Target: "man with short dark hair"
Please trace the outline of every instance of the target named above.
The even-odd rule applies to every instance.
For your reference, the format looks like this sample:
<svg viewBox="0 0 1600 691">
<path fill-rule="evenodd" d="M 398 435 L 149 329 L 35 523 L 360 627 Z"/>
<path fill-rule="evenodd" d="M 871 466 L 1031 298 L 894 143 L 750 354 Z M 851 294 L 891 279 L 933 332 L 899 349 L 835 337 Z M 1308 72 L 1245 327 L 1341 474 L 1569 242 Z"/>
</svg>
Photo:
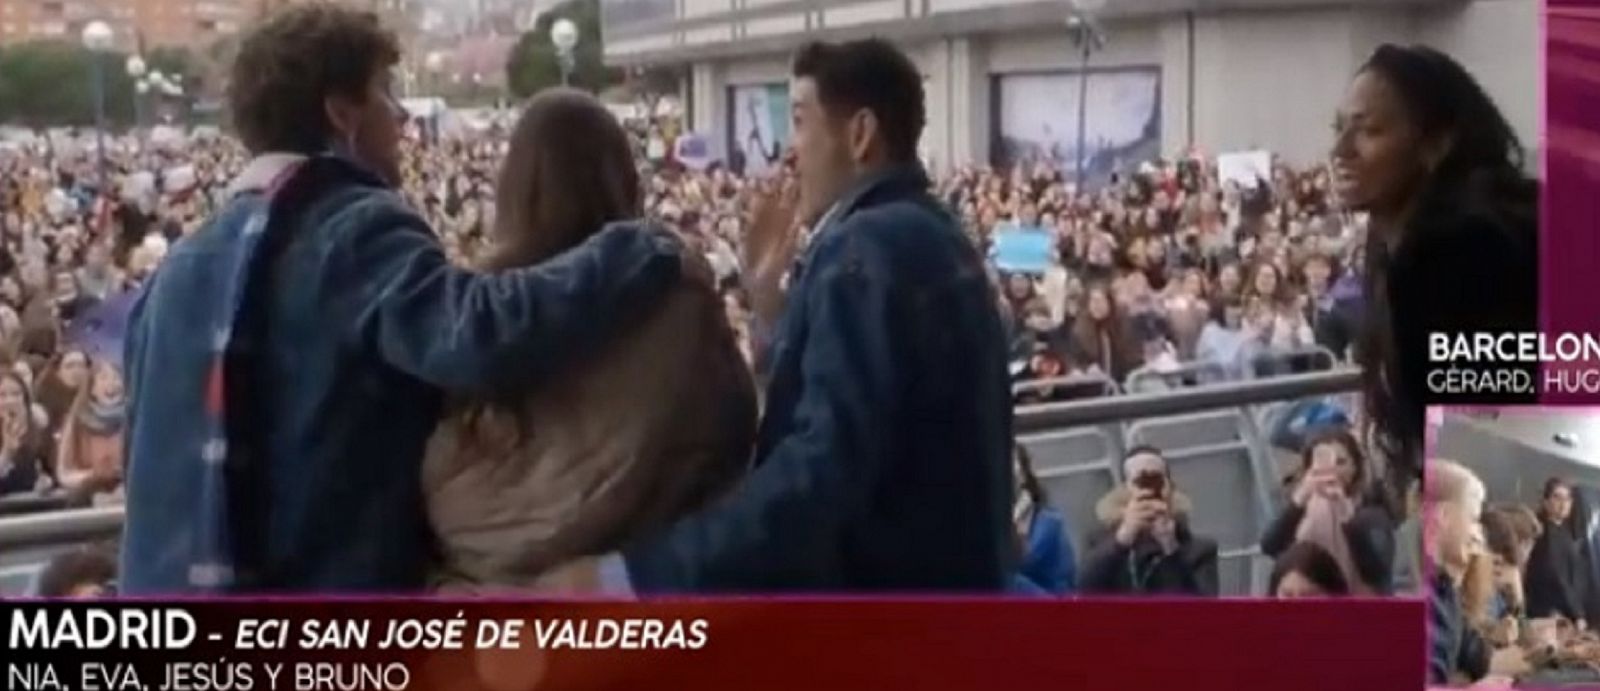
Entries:
<svg viewBox="0 0 1600 691">
<path fill-rule="evenodd" d="M 929 193 L 929 182 L 915 154 L 925 117 L 921 75 L 908 58 L 886 41 L 866 41 L 805 46 L 795 59 L 791 87 L 798 185 L 760 203 L 746 242 L 751 246 L 744 273 L 757 304 L 757 334 L 769 383 L 754 471 L 729 497 L 657 535 L 645 536 L 597 564 L 578 564 L 555 575 L 552 584 L 589 587 L 646 592 L 900 591 L 1001 592 L 1008 584 L 1017 552 L 1011 521 L 1011 411 L 1004 336 L 982 260 L 951 217 Z M 813 228 L 802 262 L 791 264 L 799 224 Z"/>
<path fill-rule="evenodd" d="M 1218 593 L 1218 545 L 1214 540 L 1191 533 L 1189 524 L 1192 502 L 1174 484 L 1167 462 L 1159 448 L 1143 446 L 1129 450 L 1123 461 L 1124 486 L 1114 489 L 1100 500 L 1095 511 L 1103 526 L 1090 538 L 1081 573 L 1081 593 L 1101 595 L 1178 595 L 1215 597 Z"/>
<path fill-rule="evenodd" d="M 229 200 L 212 222 L 173 248 L 132 315 L 126 360 L 129 391 L 127 519 L 123 559 L 123 591 L 132 594 L 191 592 L 407 592 L 423 588 L 431 541 L 421 494 L 421 459 L 446 391 L 483 395 L 526 388 L 602 342 L 681 279 L 685 255 L 671 236 L 624 226 L 610 228 L 549 263 L 494 275 L 475 274 L 450 266 L 436 236 L 393 188 L 400 178 L 398 144 L 404 115 L 391 95 L 390 73 L 400 48 L 374 15 L 320 3 L 289 8 L 244 37 L 229 85 L 229 103 L 242 139 L 255 157 L 230 187 Z"/>
</svg>

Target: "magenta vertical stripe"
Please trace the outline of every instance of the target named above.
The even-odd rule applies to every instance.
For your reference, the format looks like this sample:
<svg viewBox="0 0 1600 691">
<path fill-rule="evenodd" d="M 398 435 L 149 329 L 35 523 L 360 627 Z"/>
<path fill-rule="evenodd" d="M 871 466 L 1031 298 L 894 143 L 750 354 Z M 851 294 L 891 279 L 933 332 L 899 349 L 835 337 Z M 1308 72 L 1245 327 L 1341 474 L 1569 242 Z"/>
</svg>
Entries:
<svg viewBox="0 0 1600 691">
<path fill-rule="evenodd" d="M 1600 2 L 1568 0 L 1547 0 L 1544 15 L 1544 124 L 1541 149 L 1542 209 L 1541 322 L 1547 332 L 1571 331 L 1600 333 L 1600 236 Z M 1558 403 L 1593 402 L 1594 397 L 1579 393 L 1546 395 L 1545 402 Z"/>
</svg>

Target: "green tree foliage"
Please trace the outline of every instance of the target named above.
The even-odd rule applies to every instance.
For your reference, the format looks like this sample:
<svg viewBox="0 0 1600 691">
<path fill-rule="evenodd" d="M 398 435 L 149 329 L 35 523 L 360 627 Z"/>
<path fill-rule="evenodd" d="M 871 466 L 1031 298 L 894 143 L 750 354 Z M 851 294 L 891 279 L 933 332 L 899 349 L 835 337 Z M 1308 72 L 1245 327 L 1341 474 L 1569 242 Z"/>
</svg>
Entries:
<svg viewBox="0 0 1600 691">
<path fill-rule="evenodd" d="M 0 123 L 15 123 L 38 127 L 61 126 L 89 126 L 95 123 L 94 94 L 94 63 L 99 60 L 105 87 L 105 111 L 108 126 L 125 127 L 133 124 L 136 112 L 134 83 L 126 71 L 127 54 L 117 53 L 94 54 L 73 41 L 39 41 L 0 46 Z M 162 47 L 151 50 L 145 56 L 147 69 L 180 78 L 185 92 L 192 93 L 201 88 L 202 66 L 186 49 Z"/>
<path fill-rule="evenodd" d="M 562 75 L 557 52 L 550 39 L 550 28 L 560 18 L 571 19 L 579 28 L 579 40 L 574 51 L 574 69 L 571 82 L 573 86 L 597 92 L 622 81 L 622 71 L 603 65 L 599 0 L 569 0 L 540 15 L 533 29 L 522 35 L 508 57 L 507 74 L 510 91 L 519 98 L 525 98 L 545 88 L 561 85 Z"/>
</svg>

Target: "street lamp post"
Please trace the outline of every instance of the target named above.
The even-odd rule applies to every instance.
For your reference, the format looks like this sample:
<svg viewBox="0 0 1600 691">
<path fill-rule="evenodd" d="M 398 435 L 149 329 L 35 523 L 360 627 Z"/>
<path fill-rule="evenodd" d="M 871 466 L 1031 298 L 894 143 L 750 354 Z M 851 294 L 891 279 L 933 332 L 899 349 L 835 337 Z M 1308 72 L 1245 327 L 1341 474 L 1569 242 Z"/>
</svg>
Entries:
<svg viewBox="0 0 1600 691">
<path fill-rule="evenodd" d="M 1104 46 L 1105 34 L 1093 14 L 1104 5 L 1105 0 L 1072 0 L 1069 9 L 1068 25 L 1072 28 L 1081 53 L 1075 157 L 1075 173 L 1077 185 L 1081 191 L 1086 186 L 1087 108 L 1089 65 L 1092 52 Z"/>
<path fill-rule="evenodd" d="M 104 194 L 107 189 L 107 164 L 105 146 L 105 85 L 103 59 L 103 53 L 111 48 L 114 38 L 113 31 L 109 25 L 102 21 L 97 20 L 91 22 L 83 29 L 81 38 L 85 47 L 91 54 L 93 96 L 95 112 L 97 160 L 100 193 Z"/>
<path fill-rule="evenodd" d="M 444 68 L 446 57 L 443 52 L 436 51 L 428 53 L 424 61 L 424 66 L 427 78 L 426 91 L 428 96 L 438 96 L 440 91 L 439 78 Z"/>
<path fill-rule="evenodd" d="M 575 64 L 574 50 L 579 40 L 579 31 L 574 22 L 566 18 L 560 18 L 553 23 L 550 32 L 550 38 L 557 52 L 562 74 L 563 86 L 570 86 Z"/>
<path fill-rule="evenodd" d="M 145 124 L 144 111 L 144 99 L 148 89 L 148 84 L 143 81 L 149 67 L 141 56 L 134 54 L 127 59 L 126 66 L 126 73 L 134 81 L 135 89 L 134 101 L 135 111 L 135 121 L 136 127 L 142 130 Z"/>
</svg>

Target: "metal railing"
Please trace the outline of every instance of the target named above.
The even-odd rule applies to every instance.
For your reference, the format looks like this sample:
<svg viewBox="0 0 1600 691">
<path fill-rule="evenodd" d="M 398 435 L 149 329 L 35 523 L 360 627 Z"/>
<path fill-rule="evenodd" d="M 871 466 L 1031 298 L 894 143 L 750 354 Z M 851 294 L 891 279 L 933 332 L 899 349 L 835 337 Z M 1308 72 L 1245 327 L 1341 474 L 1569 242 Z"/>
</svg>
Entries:
<svg viewBox="0 0 1600 691">
<path fill-rule="evenodd" d="M 1230 381 L 1152 393 L 1131 393 L 1118 396 L 1018 407 L 1015 419 L 1015 433 L 1022 434 L 1078 426 L 1088 426 L 1148 417 L 1175 415 L 1206 410 L 1254 405 L 1355 391 L 1360 385 L 1360 371 L 1348 369 L 1256 379 Z"/>
<path fill-rule="evenodd" d="M 1121 480 L 1120 453 L 1148 427 L 1140 422 L 1163 419 L 1169 422 L 1213 418 L 1223 411 L 1238 410 L 1238 438 L 1218 442 L 1203 440 L 1166 449 L 1175 468 L 1195 458 L 1214 464 L 1216 454 L 1224 452 L 1247 455 L 1252 478 L 1249 502 L 1260 512 L 1271 508 L 1269 459 L 1259 417 L 1250 409 L 1283 401 L 1347 393 L 1359 387 L 1359 373 L 1351 369 L 1258 379 L 1240 380 L 1153 393 L 1139 393 L 1019 407 L 1015 417 L 1015 430 L 1020 442 L 1045 444 L 1074 439 L 1091 441 L 1090 451 L 1067 453 L 1088 458 L 1035 458 L 1036 470 L 1046 485 L 1055 479 L 1098 478 L 1096 487 Z M 119 505 L 85 509 L 71 509 L 0 517 L 0 571 L 32 567 L 5 563 L 7 556 L 65 548 L 115 537 L 121 530 L 125 510 Z M 1254 559 L 1254 548 L 1236 543 L 1222 545 L 1222 559 Z M 1239 498 L 1207 498 L 1206 501 L 1239 504 Z"/>
<path fill-rule="evenodd" d="M 1291 400 L 1337 397 L 1359 389 L 1359 371 L 1346 369 L 1257 379 L 1234 380 L 1162 391 L 1018 407 L 1014 423 L 1018 443 L 1029 449 L 1035 472 L 1053 504 L 1066 515 L 1078 555 L 1086 553 L 1090 535 L 1103 523 L 1096 506 L 1104 495 L 1124 482 L 1121 460 L 1128 449 L 1147 444 L 1161 448 L 1181 490 L 1189 494 L 1195 508 L 1190 528 L 1219 542 L 1223 595 L 1238 596 L 1264 594 L 1270 564 L 1259 555 L 1258 540 L 1268 521 L 1281 509 L 1282 468 L 1269 440 L 1273 419 Z"/>
<path fill-rule="evenodd" d="M 0 518 L 0 555 L 13 550 L 92 542 L 115 537 L 121 532 L 125 509 L 120 505 L 94 508 L 58 510 Z"/>
</svg>

